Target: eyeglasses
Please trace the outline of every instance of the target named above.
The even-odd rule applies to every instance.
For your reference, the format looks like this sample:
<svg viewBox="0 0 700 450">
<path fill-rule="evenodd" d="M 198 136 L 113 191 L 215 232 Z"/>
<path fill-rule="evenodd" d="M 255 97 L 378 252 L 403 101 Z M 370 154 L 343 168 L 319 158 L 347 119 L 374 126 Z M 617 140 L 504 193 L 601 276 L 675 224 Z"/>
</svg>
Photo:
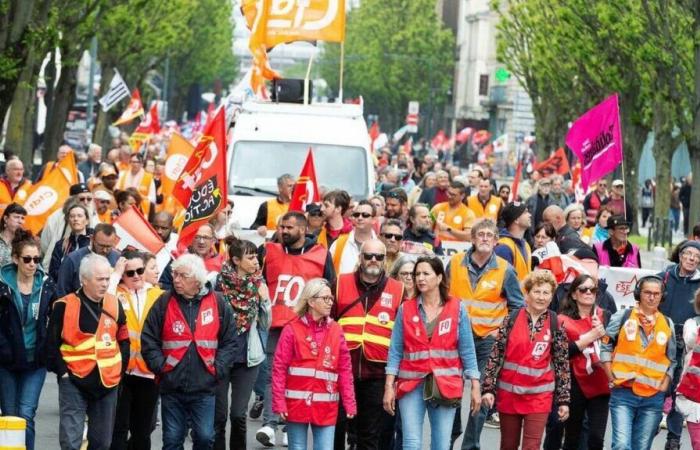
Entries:
<svg viewBox="0 0 700 450">
<path fill-rule="evenodd" d="M 589 293 L 596 294 L 598 290 L 597 286 L 589 287 L 580 286 L 576 288 L 578 292 L 583 294 L 584 293 Z"/>
<path fill-rule="evenodd" d="M 353 218 L 357 218 L 362 217 L 366 219 L 372 217 L 372 215 L 371 213 L 367 213 L 355 212 L 351 214 Z"/>
<path fill-rule="evenodd" d="M 485 240 L 486 239 L 490 240 L 495 238 L 495 234 L 493 233 L 484 232 L 480 232 L 476 234 L 476 237 L 479 239 Z"/>
<path fill-rule="evenodd" d="M 412 272 L 400 272 L 398 273 L 399 277 L 404 278 L 412 278 L 413 275 Z"/>
<path fill-rule="evenodd" d="M 309 217 L 319 217 L 323 216 L 323 215 L 322 211 L 318 210 L 319 211 L 312 211 L 308 213 Z"/>
<path fill-rule="evenodd" d="M 332 304 L 334 299 L 333 296 L 313 296 L 314 299 L 320 300 L 327 304 Z"/>
<path fill-rule="evenodd" d="M 28 264 L 33 261 L 34 263 L 38 265 L 41 262 L 42 258 L 38 256 L 33 256 L 35 257 L 29 256 L 22 256 L 21 259 L 24 262 L 22 263 Z"/>
<path fill-rule="evenodd" d="M 640 292 L 644 295 L 648 297 L 657 298 L 661 297 L 662 293 L 660 292 L 645 291 L 647 290 Z"/>
<path fill-rule="evenodd" d="M 381 236 L 388 240 L 402 241 L 403 240 L 403 236 L 400 234 L 386 233 L 382 233 Z"/>
<path fill-rule="evenodd" d="M 92 196 L 78 196 L 77 199 L 78 201 L 83 202 L 89 202 L 93 200 Z"/>
<path fill-rule="evenodd" d="M 110 200 L 99 200 L 99 199 L 95 201 L 99 204 L 109 204 L 110 202 Z"/>
<path fill-rule="evenodd" d="M 203 241 L 207 241 L 212 239 L 214 237 L 206 236 L 196 236 L 195 235 L 194 240 Z"/>
<path fill-rule="evenodd" d="M 363 253 L 363 257 L 365 261 L 370 261 L 373 259 L 380 262 L 385 260 L 385 256 L 384 254 L 374 253 Z"/>
<path fill-rule="evenodd" d="M 681 256 L 687 258 L 691 258 L 696 260 L 700 260 L 700 254 L 693 252 L 685 251 L 681 253 Z"/>
<path fill-rule="evenodd" d="M 139 267 L 141 268 L 130 270 L 125 270 L 123 274 L 130 278 L 135 276 L 136 274 L 141 275 L 143 275 L 145 271 L 145 268 L 143 267 Z"/>
</svg>

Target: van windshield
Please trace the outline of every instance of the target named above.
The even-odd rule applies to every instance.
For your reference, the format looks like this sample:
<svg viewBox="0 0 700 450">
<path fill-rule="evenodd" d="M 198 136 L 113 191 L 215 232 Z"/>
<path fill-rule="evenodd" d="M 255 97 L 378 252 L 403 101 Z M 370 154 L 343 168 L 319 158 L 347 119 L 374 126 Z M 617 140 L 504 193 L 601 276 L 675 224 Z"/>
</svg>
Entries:
<svg viewBox="0 0 700 450">
<path fill-rule="evenodd" d="M 242 187 L 277 194 L 277 178 L 284 173 L 292 174 L 296 178 L 300 173 L 309 149 L 309 144 L 281 142 L 238 141 L 234 146 L 229 176 L 230 194 L 255 195 L 250 192 L 245 192 Z M 345 189 L 353 198 L 365 198 L 369 197 L 367 176 L 368 172 L 365 149 L 358 147 L 312 144 L 315 169 L 319 188 L 324 187 L 328 190 Z"/>
</svg>

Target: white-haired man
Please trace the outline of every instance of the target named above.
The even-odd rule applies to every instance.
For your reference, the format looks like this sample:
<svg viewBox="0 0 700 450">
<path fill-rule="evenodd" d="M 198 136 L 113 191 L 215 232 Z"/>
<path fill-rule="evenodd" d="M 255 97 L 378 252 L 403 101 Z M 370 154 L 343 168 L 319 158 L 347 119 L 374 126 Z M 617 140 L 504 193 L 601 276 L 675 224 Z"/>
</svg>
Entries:
<svg viewBox="0 0 700 450">
<path fill-rule="evenodd" d="M 156 302 L 148 314 L 141 336 L 142 354 L 147 366 L 160 380 L 160 389 L 162 405 L 163 449 L 182 449 L 189 426 L 192 428 L 193 449 L 213 449 L 215 435 L 214 428 L 215 394 L 218 381 L 227 376 L 236 352 L 242 351 L 236 338 L 231 308 L 220 295 L 216 294 L 207 279 L 207 270 L 202 259 L 195 254 L 184 254 L 172 263 L 173 290 L 165 292 Z"/>
<path fill-rule="evenodd" d="M 59 441 L 61 449 L 80 449 L 83 441 L 83 431 L 86 415 L 88 419 L 87 439 L 91 449 L 108 450 L 111 444 L 117 400 L 118 387 L 125 367 L 129 359 L 129 339 L 125 314 L 115 295 L 106 295 L 110 279 L 111 265 L 103 255 L 92 253 L 82 259 L 79 269 L 79 275 L 82 286 L 77 292 L 71 293 L 54 302 L 48 337 L 47 368 L 57 374 L 59 391 Z"/>
</svg>

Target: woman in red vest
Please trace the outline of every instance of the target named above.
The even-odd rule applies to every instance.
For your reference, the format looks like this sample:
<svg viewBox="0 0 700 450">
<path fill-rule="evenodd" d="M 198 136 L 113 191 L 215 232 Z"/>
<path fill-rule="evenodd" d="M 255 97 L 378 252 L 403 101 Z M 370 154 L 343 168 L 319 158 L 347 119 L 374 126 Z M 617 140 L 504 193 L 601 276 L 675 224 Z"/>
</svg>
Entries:
<svg viewBox="0 0 700 450">
<path fill-rule="evenodd" d="M 433 256 L 422 256 L 417 259 L 413 273 L 419 296 L 400 305 L 395 319 L 387 363 L 384 399 L 384 408 L 391 416 L 396 413 L 395 402 L 399 400 L 403 445 L 404 450 L 417 450 L 422 448 L 422 435 L 424 418 L 427 411 L 431 429 L 431 450 L 448 450 L 456 409 L 461 404 L 464 388 L 464 379 L 471 379 L 471 411 L 478 414 L 480 402 L 479 374 L 471 328 L 465 307 L 459 299 L 448 296 L 447 279 L 441 259 Z"/>
<path fill-rule="evenodd" d="M 565 334 L 558 325 L 556 314 L 548 309 L 557 283 L 550 271 L 535 270 L 523 280 L 526 307 L 511 312 L 501 326 L 485 369 L 482 402 L 487 408 L 491 408 L 497 399 L 496 407 L 499 412 L 502 450 L 531 450 L 540 449 L 542 436 L 553 401 L 557 409 L 559 420 L 566 421 L 569 415 L 570 385 L 570 373 L 568 355 L 568 342 Z"/>
<path fill-rule="evenodd" d="M 570 416 L 565 425 L 564 450 L 577 450 L 580 446 L 581 433 L 584 417 L 588 420 L 588 440 L 586 448 L 590 450 L 604 449 L 604 438 L 609 410 L 610 391 L 607 377 L 600 363 L 599 340 L 605 336 L 605 328 L 610 318 L 610 312 L 596 305 L 597 281 L 589 275 L 583 274 L 574 279 L 567 296 L 560 306 L 559 321 L 565 332 L 569 343 L 570 366 L 572 375 L 571 382 Z"/>
<path fill-rule="evenodd" d="M 306 450 L 309 424 L 312 430 L 314 450 L 325 450 L 333 448 L 336 421 L 338 413 L 338 402 L 341 397 L 348 418 L 353 418 L 357 411 L 354 393 L 351 359 L 341 327 L 329 317 L 334 299 L 330 284 L 323 278 L 315 278 L 307 281 L 295 308 L 298 317 L 284 327 L 277 345 L 272 366 L 272 410 L 286 420 L 289 450 Z"/>
<path fill-rule="evenodd" d="M 694 298 L 694 305 L 697 316 L 686 321 L 683 328 L 683 337 L 686 348 L 686 353 L 682 376 L 677 390 L 676 409 L 685 417 L 693 450 L 700 450 L 700 335 L 699 331 L 700 323 L 700 291 L 697 291 Z"/>
</svg>

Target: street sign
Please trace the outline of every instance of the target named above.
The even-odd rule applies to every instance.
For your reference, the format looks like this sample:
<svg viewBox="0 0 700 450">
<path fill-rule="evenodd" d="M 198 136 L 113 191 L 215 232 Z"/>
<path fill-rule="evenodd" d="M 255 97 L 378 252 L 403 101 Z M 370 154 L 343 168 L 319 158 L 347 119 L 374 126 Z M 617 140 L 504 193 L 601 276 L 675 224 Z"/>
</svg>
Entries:
<svg viewBox="0 0 700 450">
<path fill-rule="evenodd" d="M 406 120 L 407 132 L 410 133 L 417 133 L 418 129 L 419 116 L 416 114 L 410 114 L 410 113 L 406 116 Z"/>
<path fill-rule="evenodd" d="M 411 115 L 418 115 L 419 113 L 419 102 L 417 101 L 410 101 L 408 107 L 408 114 Z"/>
</svg>

